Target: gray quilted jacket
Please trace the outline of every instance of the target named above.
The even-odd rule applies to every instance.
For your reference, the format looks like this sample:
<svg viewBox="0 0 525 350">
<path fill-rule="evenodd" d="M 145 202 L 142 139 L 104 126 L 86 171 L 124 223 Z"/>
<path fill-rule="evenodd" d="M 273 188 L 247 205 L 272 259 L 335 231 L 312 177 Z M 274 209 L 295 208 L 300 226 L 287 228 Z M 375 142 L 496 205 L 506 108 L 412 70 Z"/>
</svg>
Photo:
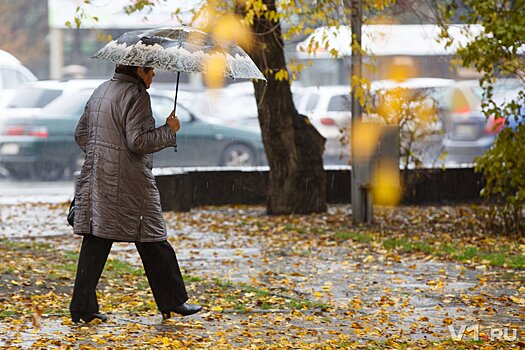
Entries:
<svg viewBox="0 0 525 350">
<path fill-rule="evenodd" d="M 152 153 L 176 144 L 176 137 L 167 124 L 156 128 L 152 114 L 150 98 L 142 82 L 130 76 L 116 73 L 112 79 L 104 83 L 96 89 L 88 101 L 75 131 L 75 141 L 85 153 L 85 160 L 76 184 L 75 197 L 76 206 L 74 232 L 81 235 L 92 234 L 99 237 L 120 241 L 139 242 L 152 242 L 166 240 L 166 229 L 161 210 L 160 197 L 152 171 Z"/>
</svg>

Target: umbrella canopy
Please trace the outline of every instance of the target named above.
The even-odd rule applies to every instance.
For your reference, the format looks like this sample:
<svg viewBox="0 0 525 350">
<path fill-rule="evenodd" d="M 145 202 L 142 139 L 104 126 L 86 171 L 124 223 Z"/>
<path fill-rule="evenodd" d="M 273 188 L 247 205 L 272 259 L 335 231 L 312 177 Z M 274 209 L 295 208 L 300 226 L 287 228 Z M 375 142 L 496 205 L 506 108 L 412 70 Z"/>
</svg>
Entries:
<svg viewBox="0 0 525 350">
<path fill-rule="evenodd" d="M 226 63 L 224 75 L 233 79 L 242 78 L 266 80 L 261 72 L 251 59 L 241 47 L 231 42 L 217 42 L 210 34 L 185 26 L 180 27 L 130 31 L 119 36 L 107 44 L 92 57 L 107 60 L 117 64 L 150 67 L 175 72 L 199 73 L 197 72 L 207 73 L 206 61 L 218 55 L 223 57 Z"/>
</svg>

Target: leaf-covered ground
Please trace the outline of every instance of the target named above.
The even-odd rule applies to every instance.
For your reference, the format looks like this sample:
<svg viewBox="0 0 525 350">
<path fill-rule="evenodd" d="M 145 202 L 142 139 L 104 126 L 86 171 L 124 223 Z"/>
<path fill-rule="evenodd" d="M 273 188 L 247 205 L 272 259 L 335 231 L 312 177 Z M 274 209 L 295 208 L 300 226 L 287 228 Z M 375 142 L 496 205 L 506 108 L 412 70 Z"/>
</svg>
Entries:
<svg viewBox="0 0 525 350">
<path fill-rule="evenodd" d="M 80 241 L 65 223 L 66 205 L 23 204 L 14 206 L 0 206 L 0 347 L 143 349 L 164 348 L 245 349 L 425 349 L 518 349 L 525 346 L 525 240 L 498 232 L 484 232 L 482 211 L 469 206 L 377 208 L 375 225 L 356 227 L 352 225 L 349 206 L 332 206 L 325 215 L 266 217 L 263 207 L 204 207 L 185 213 L 165 213 L 170 239 L 177 252 L 192 302 L 203 304 L 204 311 L 191 317 L 163 321 L 157 310 L 133 244 L 115 243 L 99 285 L 100 310 L 111 318 L 107 323 L 71 324 L 68 307 Z M 465 333 L 461 341 L 454 339 L 464 327 Z"/>
</svg>

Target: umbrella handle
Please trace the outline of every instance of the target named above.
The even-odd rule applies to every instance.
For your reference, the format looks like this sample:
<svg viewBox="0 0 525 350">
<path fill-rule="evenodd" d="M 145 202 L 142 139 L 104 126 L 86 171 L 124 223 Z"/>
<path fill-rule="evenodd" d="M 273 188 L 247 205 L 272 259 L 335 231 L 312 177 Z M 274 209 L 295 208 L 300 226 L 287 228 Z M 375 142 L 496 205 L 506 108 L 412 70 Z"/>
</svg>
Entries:
<svg viewBox="0 0 525 350">
<path fill-rule="evenodd" d="M 175 93 L 174 106 L 174 115 L 176 116 L 177 99 L 178 95 L 178 91 L 180 75 L 180 72 L 177 72 L 176 89 Z M 176 152 L 177 152 L 177 148 L 175 145 L 174 150 Z"/>
<path fill-rule="evenodd" d="M 176 89 L 175 93 L 174 108 L 174 115 L 176 115 L 177 100 L 178 95 L 179 81 L 180 76 L 180 72 L 177 72 Z"/>
</svg>

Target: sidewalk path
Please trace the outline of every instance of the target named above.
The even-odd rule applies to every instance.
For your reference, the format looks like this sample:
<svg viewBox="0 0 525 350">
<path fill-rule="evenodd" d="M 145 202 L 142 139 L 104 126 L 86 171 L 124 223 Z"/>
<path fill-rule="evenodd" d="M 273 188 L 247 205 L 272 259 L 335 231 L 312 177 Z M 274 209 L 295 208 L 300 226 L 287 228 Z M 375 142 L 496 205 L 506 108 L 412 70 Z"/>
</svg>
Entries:
<svg viewBox="0 0 525 350">
<path fill-rule="evenodd" d="M 34 204 L 0 205 L 0 239 L 2 244 L 0 302 L 2 313 L 0 320 L 0 346 L 56 348 L 76 347 L 80 344 L 89 348 L 258 348 L 262 349 L 305 348 L 433 348 L 456 349 L 460 344 L 466 348 L 491 347 L 520 348 L 525 337 L 525 279 L 523 269 L 490 267 L 486 263 L 467 260 L 455 262 L 418 251 L 408 254 L 389 248 L 385 241 L 372 239 L 366 233 L 385 235 L 394 226 L 397 231 L 405 229 L 415 242 L 419 236 L 433 233 L 436 240 L 447 240 L 452 231 L 446 221 L 407 222 L 405 227 L 396 221 L 399 217 L 417 219 L 409 213 L 417 209 L 379 210 L 379 225 L 357 229 L 351 226 L 348 206 L 335 206 L 323 215 L 267 217 L 262 207 L 212 207 L 196 209 L 188 213 L 166 213 L 170 240 L 176 251 L 185 275 L 191 300 L 205 305 L 205 310 L 197 315 L 163 322 L 156 309 L 133 244 L 116 243 L 101 282 L 101 311 L 109 314 L 110 321 L 102 324 L 72 325 L 66 314 L 80 238 L 74 236 L 65 222 L 66 204 Z M 445 207 L 430 210 L 438 217 L 455 211 Z M 505 329 L 508 339 L 494 342 L 489 339 Z M 452 339 L 462 328 L 468 328 L 461 343 Z M 417 215 L 429 215 L 422 209 Z M 512 338 L 514 329 L 518 332 L 516 339 Z"/>
</svg>

